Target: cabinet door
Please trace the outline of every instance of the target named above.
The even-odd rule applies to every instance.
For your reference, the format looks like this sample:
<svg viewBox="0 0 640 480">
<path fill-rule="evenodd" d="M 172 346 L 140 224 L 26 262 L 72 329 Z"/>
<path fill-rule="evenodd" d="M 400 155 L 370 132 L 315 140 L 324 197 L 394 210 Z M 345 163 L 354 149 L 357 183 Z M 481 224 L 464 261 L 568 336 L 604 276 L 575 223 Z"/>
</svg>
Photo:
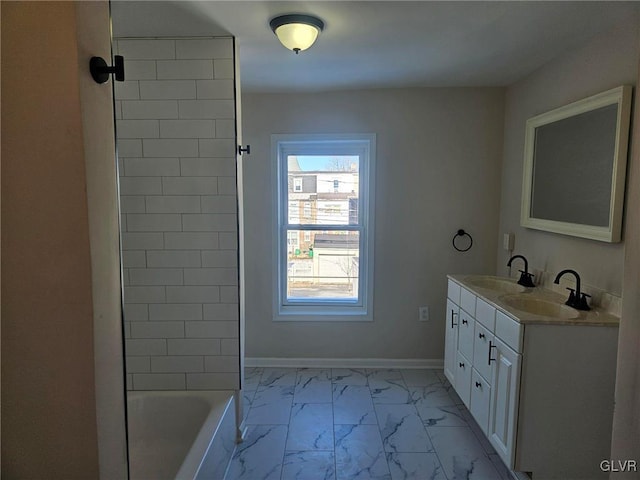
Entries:
<svg viewBox="0 0 640 480">
<path fill-rule="evenodd" d="M 459 311 L 459 307 L 450 300 L 447 300 L 446 324 L 445 341 L 444 374 L 452 385 L 455 385 L 456 357 L 457 352 L 458 334 Z"/>
<path fill-rule="evenodd" d="M 467 408 L 470 406 L 471 373 L 472 367 L 471 363 L 465 356 L 458 352 L 456 358 L 456 367 L 457 367 L 455 375 L 455 390 L 460 397 Z"/>
<path fill-rule="evenodd" d="M 462 353 L 467 359 L 473 359 L 474 328 L 475 320 L 471 315 L 461 308 L 459 318 L 460 316 L 458 339 L 458 351 Z"/>
<path fill-rule="evenodd" d="M 489 362 L 489 356 L 491 352 L 492 356 L 494 351 L 490 352 L 489 346 L 494 344 L 494 338 L 493 334 L 476 320 L 474 333 L 473 362 L 474 367 L 486 381 L 491 381 L 491 364 L 494 362 Z"/>
<path fill-rule="evenodd" d="M 474 418 L 485 434 L 488 432 L 489 419 L 490 403 L 491 387 L 483 377 L 478 373 L 475 368 L 472 368 L 471 383 L 470 411 Z"/>
<path fill-rule="evenodd" d="M 496 337 L 492 343 L 492 368 L 491 395 L 488 436 L 492 445 L 508 467 L 513 469 L 514 465 L 515 438 L 516 434 L 521 359 L 521 355 L 516 353 Z"/>
</svg>

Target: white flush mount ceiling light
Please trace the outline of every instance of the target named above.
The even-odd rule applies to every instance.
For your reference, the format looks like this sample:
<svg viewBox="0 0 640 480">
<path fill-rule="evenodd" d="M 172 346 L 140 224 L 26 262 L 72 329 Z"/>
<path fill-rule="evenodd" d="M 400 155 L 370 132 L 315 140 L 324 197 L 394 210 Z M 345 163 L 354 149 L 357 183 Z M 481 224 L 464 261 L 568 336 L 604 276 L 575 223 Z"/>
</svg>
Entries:
<svg viewBox="0 0 640 480">
<path fill-rule="evenodd" d="M 318 18 L 313 16 L 300 14 L 289 14 L 276 17 L 270 21 L 270 27 L 284 46 L 297 54 L 311 47 L 316 40 L 318 35 L 324 29 L 324 22 Z"/>
</svg>

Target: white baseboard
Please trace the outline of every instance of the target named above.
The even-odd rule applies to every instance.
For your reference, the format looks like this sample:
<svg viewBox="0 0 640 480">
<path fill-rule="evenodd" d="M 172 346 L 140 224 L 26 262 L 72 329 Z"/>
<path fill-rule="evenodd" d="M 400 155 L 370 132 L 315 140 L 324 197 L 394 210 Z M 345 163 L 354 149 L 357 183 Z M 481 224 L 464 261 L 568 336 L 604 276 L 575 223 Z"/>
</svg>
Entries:
<svg viewBox="0 0 640 480">
<path fill-rule="evenodd" d="M 372 368 L 395 369 L 399 368 L 408 369 L 443 369 L 443 359 L 397 359 L 375 358 L 288 358 L 266 357 L 245 357 L 245 367 L 262 367 L 303 368 Z"/>
</svg>

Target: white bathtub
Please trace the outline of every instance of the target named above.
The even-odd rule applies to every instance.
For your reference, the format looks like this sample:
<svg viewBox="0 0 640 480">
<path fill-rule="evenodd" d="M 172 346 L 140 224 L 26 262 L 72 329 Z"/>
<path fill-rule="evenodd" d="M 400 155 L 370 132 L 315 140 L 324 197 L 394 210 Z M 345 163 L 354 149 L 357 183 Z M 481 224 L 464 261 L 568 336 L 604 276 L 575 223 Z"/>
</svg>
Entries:
<svg viewBox="0 0 640 480">
<path fill-rule="evenodd" d="M 128 403 L 128 420 L 130 480 L 194 480 L 198 479 L 222 480 L 235 446 L 235 415 L 233 391 L 136 391 L 127 393 Z"/>
</svg>

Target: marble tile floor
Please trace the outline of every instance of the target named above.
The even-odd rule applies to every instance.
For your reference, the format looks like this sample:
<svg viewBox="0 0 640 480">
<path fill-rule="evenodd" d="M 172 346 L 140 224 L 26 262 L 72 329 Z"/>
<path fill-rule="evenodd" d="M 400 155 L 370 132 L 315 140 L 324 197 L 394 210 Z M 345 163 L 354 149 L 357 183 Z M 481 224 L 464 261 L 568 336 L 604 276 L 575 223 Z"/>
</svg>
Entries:
<svg viewBox="0 0 640 480">
<path fill-rule="evenodd" d="M 247 432 L 244 442 L 238 445 L 224 480 L 394 480 L 405 479 L 428 480 L 512 480 L 510 474 L 443 375 L 442 371 L 421 369 L 374 369 L 248 368 L 245 372 L 244 398 Z"/>
</svg>

